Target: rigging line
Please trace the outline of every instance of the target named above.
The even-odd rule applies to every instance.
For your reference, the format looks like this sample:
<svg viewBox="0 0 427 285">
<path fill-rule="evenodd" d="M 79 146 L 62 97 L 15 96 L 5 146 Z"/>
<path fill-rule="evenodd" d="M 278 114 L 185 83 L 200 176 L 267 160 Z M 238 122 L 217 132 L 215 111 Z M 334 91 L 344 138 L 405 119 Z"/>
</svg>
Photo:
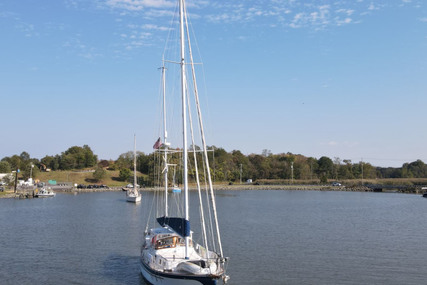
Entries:
<svg viewBox="0 0 427 285">
<path fill-rule="evenodd" d="M 145 232 L 149 231 L 148 230 L 149 224 L 152 219 L 151 220 L 151 215 L 153 212 L 153 208 L 155 203 L 154 194 L 156 193 L 153 193 L 151 204 L 151 206 L 148 213 L 148 217 L 146 225 Z M 153 182 L 154 182 L 155 168 L 155 164 L 153 164 L 152 167 L 153 178 Z M 153 153 L 153 162 L 155 159 L 155 153 Z M 155 186 L 153 185 L 152 185 L 153 187 Z"/>
<path fill-rule="evenodd" d="M 214 235 L 214 230 L 212 218 L 211 208 L 209 196 L 209 189 L 207 180 L 207 176 L 206 165 L 204 159 L 204 157 L 202 156 L 204 164 L 203 162 L 204 179 L 205 183 L 206 202 L 209 216 L 209 230 L 210 236 L 212 243 L 213 249 L 216 253 L 216 245 Z"/>
<path fill-rule="evenodd" d="M 154 154 L 154 165 L 155 169 L 154 176 L 154 182 L 153 180 L 154 185 L 154 189 L 153 198 L 155 202 L 156 206 L 156 211 L 155 216 L 158 217 L 159 215 L 159 205 L 157 188 L 158 186 L 158 173 L 159 169 L 158 164 L 158 152 L 155 151 Z"/>
<path fill-rule="evenodd" d="M 221 257 L 223 256 L 223 253 L 220 233 L 219 230 L 219 226 L 217 213 L 215 200 L 213 188 L 212 181 L 210 174 L 210 170 L 208 158 L 206 149 L 207 149 L 206 145 L 203 125 L 202 120 L 202 116 L 199 101 L 198 92 L 194 68 L 194 65 L 191 65 L 193 77 L 194 91 L 195 101 L 199 121 L 200 131 L 201 138 L 204 152 L 206 167 L 208 174 L 208 178 L 211 197 L 213 214 L 215 223 L 217 238 L 218 243 Z M 185 23 L 187 27 L 187 34 L 188 46 L 190 58 L 190 62 L 193 62 L 192 50 L 191 47 L 189 33 L 188 28 L 187 15 L 185 12 Z"/>
<path fill-rule="evenodd" d="M 195 73 L 193 56 L 192 52 L 191 43 L 189 32 L 187 14 L 186 15 L 185 20 L 187 41 L 188 43 L 188 51 L 190 59 L 191 73 L 192 77 L 193 89 L 194 93 L 193 93 L 196 104 L 197 109 L 198 121 L 199 129 L 201 130 L 201 134 L 203 137 L 203 129 L 202 131 L 203 126 L 201 123 L 201 113 L 198 104 L 198 93 L 196 77 Z M 198 180 L 199 201 L 200 205 L 200 210 L 203 216 L 201 221 L 205 240 L 205 246 L 208 250 L 208 245 L 206 231 L 205 221 L 203 209 L 203 203 L 201 198 L 200 181 Z M 216 251 L 215 240 L 213 236 L 212 219 L 212 215 L 210 209 L 209 199 L 207 199 L 207 207 L 209 214 L 209 219 L 211 228 L 209 232 L 210 232 L 212 236 L 211 238 L 214 250 Z M 207 193 L 206 180 L 206 176 L 210 174 L 206 172 L 206 166 L 208 164 L 204 156 L 202 156 L 203 167 L 204 171 L 205 187 Z M 195 156 L 195 164 L 197 164 L 196 153 Z M 202 151 L 206 151 L 206 147 L 204 147 Z M 194 133 L 193 136 L 193 146 L 194 144 Z M 202 144 L 204 139 L 202 138 Z M 199 178 L 197 173 L 197 179 Z"/>
<path fill-rule="evenodd" d="M 179 4 L 177 0 L 175 7 L 175 11 L 173 14 L 173 16 L 169 24 L 168 35 L 166 39 L 163 51 L 163 55 L 165 55 L 166 54 L 167 46 L 169 46 L 169 42 L 171 41 L 171 32 L 176 30 L 172 27 L 176 26 L 174 24 L 174 22 L 178 20 L 176 20 L 176 15 L 178 14 Z M 163 59 L 164 61 L 164 56 Z"/>
<path fill-rule="evenodd" d="M 202 161 L 204 180 L 204 191 L 206 195 L 206 207 L 208 214 L 208 230 L 209 236 L 213 250 L 216 252 L 216 244 L 214 236 L 215 231 L 214 230 L 212 218 L 211 205 L 209 197 L 209 189 L 207 179 L 208 174 L 206 170 L 206 163 L 205 158 L 202 154 Z"/>
<path fill-rule="evenodd" d="M 181 195 L 177 193 L 177 195 L 173 195 L 174 199 L 173 199 L 175 203 L 175 209 L 176 207 L 175 213 L 176 211 L 176 216 L 180 217 L 181 215 L 182 217 L 182 206 L 181 208 L 182 203 L 180 197 L 181 199 Z"/>
<path fill-rule="evenodd" d="M 207 133 L 209 134 L 209 137 L 213 137 L 212 136 L 211 130 L 214 128 L 209 127 L 209 122 L 211 122 L 211 118 L 209 104 L 209 98 L 207 88 L 205 72 L 202 56 L 198 43 L 196 35 L 191 22 L 191 15 L 188 15 L 188 19 L 189 25 L 191 29 L 192 38 L 194 39 L 194 43 L 196 47 L 197 53 L 200 59 L 200 63 L 196 64 L 201 65 L 201 69 L 204 93 L 207 96 L 204 96 L 206 106 L 207 116 L 208 118 L 207 123 L 205 120 L 205 124 L 208 123 Z M 191 30 L 188 27 L 188 23 L 187 25 L 187 31 Z M 189 39 L 189 34 L 188 37 Z"/>
<path fill-rule="evenodd" d="M 162 122 L 162 116 L 163 112 L 162 110 L 162 106 L 161 102 L 163 101 L 162 86 L 163 83 L 161 82 L 163 81 L 162 76 L 163 76 L 161 72 L 160 71 L 160 76 L 158 92 L 158 96 L 157 100 L 158 100 L 156 107 L 157 105 L 156 120 L 158 128 L 156 133 L 155 131 L 155 137 L 161 137 L 163 125 L 157 122 Z"/>
<path fill-rule="evenodd" d="M 191 112 L 191 106 L 189 96 L 187 96 L 187 105 L 189 116 L 190 134 L 191 132 L 192 145 L 194 162 L 196 182 L 197 186 L 199 201 L 200 220 L 202 229 L 201 228 L 204 241 L 204 245 L 208 251 L 208 246 L 206 234 L 205 220 L 204 216 L 203 205 L 201 197 L 201 190 L 200 186 L 199 173 L 197 159 L 197 155 L 195 147 L 195 140 L 192 117 Z M 188 91 L 188 84 L 186 87 Z"/>
<path fill-rule="evenodd" d="M 208 213 L 209 220 L 208 227 L 208 231 L 210 235 L 210 239 L 212 242 L 213 250 L 216 251 L 216 247 L 215 242 L 213 230 L 212 218 L 211 207 L 209 200 L 208 190 L 207 181 L 207 175 L 206 166 L 203 155 L 202 157 L 202 161 L 204 178 L 204 191 L 206 194 L 206 202 Z"/>
</svg>

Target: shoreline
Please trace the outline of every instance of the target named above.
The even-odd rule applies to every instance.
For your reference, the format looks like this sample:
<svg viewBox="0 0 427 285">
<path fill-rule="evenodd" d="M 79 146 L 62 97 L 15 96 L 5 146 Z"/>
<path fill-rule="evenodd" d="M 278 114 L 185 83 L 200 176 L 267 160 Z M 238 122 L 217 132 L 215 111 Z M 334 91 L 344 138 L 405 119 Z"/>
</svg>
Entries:
<svg viewBox="0 0 427 285">
<path fill-rule="evenodd" d="M 266 190 L 287 191 L 332 191 L 355 192 L 376 192 L 391 193 L 414 194 L 423 194 L 416 189 L 403 191 L 398 189 L 388 188 L 384 189 L 380 188 L 374 189 L 364 186 L 354 186 L 350 187 L 342 186 L 320 185 L 260 185 L 238 184 L 236 185 L 214 185 L 214 191 L 242 191 L 246 190 L 253 191 L 253 190 L 260 191 Z M 64 187 L 58 188 L 52 187 L 52 190 L 57 193 L 81 193 L 104 192 L 124 192 L 122 187 L 117 187 L 93 189 L 89 189 L 63 188 Z M 16 193 L 8 191 L 0 195 L 0 199 L 7 198 L 33 198 L 32 194 L 35 189 L 18 189 Z M 159 188 L 148 187 L 138 189 L 142 192 L 151 192 Z M 189 191 L 197 191 L 196 187 L 190 186 Z"/>
</svg>

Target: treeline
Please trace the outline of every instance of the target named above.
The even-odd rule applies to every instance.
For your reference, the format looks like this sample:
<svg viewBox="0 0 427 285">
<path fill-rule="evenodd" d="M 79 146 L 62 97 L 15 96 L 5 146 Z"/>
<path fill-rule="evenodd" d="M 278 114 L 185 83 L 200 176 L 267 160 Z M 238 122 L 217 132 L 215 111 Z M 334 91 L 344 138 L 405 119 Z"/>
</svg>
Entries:
<svg viewBox="0 0 427 285">
<path fill-rule="evenodd" d="M 55 170 L 61 170 L 82 169 L 90 167 L 94 167 L 98 161 L 97 154 L 96 156 L 88 145 L 84 145 L 83 147 L 75 146 L 71 147 L 64 152 L 60 153 L 62 155 L 48 156 L 43 157 L 40 161 L 40 165 L 48 169 Z"/>
<path fill-rule="evenodd" d="M 324 182 L 331 180 L 364 179 L 387 178 L 427 178 L 427 165 L 420 160 L 410 163 L 406 163 L 400 168 L 391 168 L 376 167 L 366 162 L 353 162 L 349 160 L 336 157 L 332 160 L 331 158 L 324 156 L 318 159 L 297 154 L 287 153 L 273 154 L 268 150 L 263 150 L 262 154 L 256 154 L 244 155 L 239 150 L 235 150 L 228 152 L 222 148 L 211 146 L 211 150 L 208 154 L 210 162 L 211 172 L 215 181 L 227 181 L 232 182 L 251 179 L 255 181 L 259 179 L 274 179 L 317 180 Z M 155 158 L 154 154 L 137 153 L 137 170 L 149 176 L 147 177 L 154 177 L 154 162 Z M 121 155 L 114 163 L 115 169 L 126 169 L 133 170 L 133 153 L 129 152 Z M 181 164 L 181 157 L 179 153 L 169 156 L 169 163 L 179 165 Z M 177 182 L 180 182 L 181 173 L 177 167 L 176 172 Z M 190 176 L 194 173 L 190 162 Z M 198 160 L 202 159 L 199 152 Z"/>
<path fill-rule="evenodd" d="M 36 178 L 39 171 L 60 170 L 65 170 L 89 168 L 96 166 L 98 161 L 97 157 L 88 145 L 84 145 L 83 147 L 75 146 L 71 147 L 59 155 L 51 156 L 46 156 L 41 159 L 33 158 L 25 151 L 18 155 L 14 155 L 10 157 L 4 157 L 0 162 L 0 173 L 8 173 L 19 170 L 20 174 L 24 179 L 28 179 L 31 176 Z"/>
<path fill-rule="evenodd" d="M 393 178 L 427 178 L 427 165 L 421 160 L 403 164 L 400 168 L 390 168 L 376 167 L 366 162 L 354 162 L 350 160 L 323 156 L 318 159 L 297 154 L 287 153 L 273 154 L 268 150 L 263 150 L 261 154 L 244 155 L 238 149 L 228 152 L 222 148 L 211 146 L 208 154 L 210 161 L 211 172 L 215 181 L 225 181 L 232 182 L 250 179 L 254 181 L 261 179 L 275 179 L 318 180 L 324 182 L 331 180 Z M 116 170 L 120 171 L 120 180 L 126 181 L 132 175 L 133 167 L 133 152 L 122 153 L 115 161 L 99 160 L 88 145 L 82 147 L 76 146 L 71 147 L 59 155 L 44 157 L 40 160 L 33 158 L 25 151 L 18 155 L 3 158 L 0 162 L 0 173 L 8 173 L 19 168 L 24 178 L 29 178 L 31 171 L 34 178 L 38 171 L 55 170 L 65 170 L 89 168 Z M 138 151 L 137 156 L 137 170 L 145 175 L 139 182 L 150 185 L 155 176 L 156 161 L 162 160 L 154 153 L 146 154 Z M 169 156 L 169 163 L 179 166 L 181 162 L 181 153 L 176 153 Z M 181 176 L 180 167 L 176 167 L 176 181 L 180 184 Z M 194 169 L 189 169 L 190 176 L 194 174 Z M 202 160 L 201 152 L 196 159 Z"/>
</svg>

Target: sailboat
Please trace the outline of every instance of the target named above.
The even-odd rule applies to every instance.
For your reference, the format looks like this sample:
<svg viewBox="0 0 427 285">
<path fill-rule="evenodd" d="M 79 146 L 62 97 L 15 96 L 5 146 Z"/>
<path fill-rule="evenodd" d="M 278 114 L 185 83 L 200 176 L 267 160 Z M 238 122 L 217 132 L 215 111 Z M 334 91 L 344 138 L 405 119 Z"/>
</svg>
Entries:
<svg viewBox="0 0 427 285">
<path fill-rule="evenodd" d="M 176 183 L 175 179 L 176 169 L 176 164 L 171 165 L 174 166 L 173 176 L 172 187 L 172 193 L 181 193 L 182 190 L 179 187 Z"/>
<path fill-rule="evenodd" d="M 178 284 L 197 284 L 210 285 L 227 282 L 229 278 L 226 274 L 228 258 L 224 256 L 221 241 L 215 198 L 211 176 L 208 156 L 196 82 L 194 65 L 189 35 L 187 14 L 184 0 L 178 0 L 179 16 L 179 34 L 180 50 L 179 61 L 171 61 L 163 59 L 162 76 L 163 96 L 163 143 L 160 137 L 154 145 L 154 157 L 158 157 L 158 177 L 154 180 L 159 183 L 157 188 L 158 192 L 153 195 L 153 205 L 158 205 L 155 214 L 150 213 L 145 230 L 140 258 L 140 270 L 143 277 L 148 283 L 156 285 L 161 284 L 173 285 Z M 166 67 L 167 63 L 178 65 L 180 70 L 180 84 L 181 126 L 182 146 L 174 148 L 171 147 L 166 126 L 166 94 L 165 79 Z M 184 193 L 183 210 L 176 210 L 168 199 L 169 171 L 170 161 L 177 151 L 182 159 L 183 195 Z M 190 208 L 189 181 L 191 177 L 193 188 L 197 190 L 199 206 Z M 195 131 L 193 125 L 190 106 L 195 106 L 193 113 L 197 113 L 197 142 L 201 143 L 201 147 L 196 147 Z M 199 219 L 190 219 L 190 214 L 198 210 Z M 190 73 L 192 77 L 187 77 L 187 66 L 191 67 Z M 189 150 L 188 140 L 190 136 L 192 145 Z M 191 94 L 194 102 L 190 103 Z M 179 197 L 174 194 L 172 198 Z"/>
<path fill-rule="evenodd" d="M 136 135 L 134 135 L 134 168 L 134 176 L 133 187 L 127 190 L 126 195 L 127 196 L 126 198 L 128 202 L 131 202 L 136 203 L 141 201 L 141 195 L 139 191 L 138 192 L 138 187 L 136 175 Z"/>
</svg>

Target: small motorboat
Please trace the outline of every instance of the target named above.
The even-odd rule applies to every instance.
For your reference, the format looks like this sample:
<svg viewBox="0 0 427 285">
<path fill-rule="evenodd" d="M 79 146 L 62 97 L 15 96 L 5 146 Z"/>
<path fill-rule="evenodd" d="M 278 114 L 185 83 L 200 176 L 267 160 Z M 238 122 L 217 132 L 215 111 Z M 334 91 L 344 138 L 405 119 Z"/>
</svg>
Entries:
<svg viewBox="0 0 427 285">
<path fill-rule="evenodd" d="M 50 190 L 45 188 L 41 188 L 39 191 L 37 188 L 36 192 L 35 197 L 41 198 L 48 197 L 55 197 L 56 193 Z"/>
</svg>

